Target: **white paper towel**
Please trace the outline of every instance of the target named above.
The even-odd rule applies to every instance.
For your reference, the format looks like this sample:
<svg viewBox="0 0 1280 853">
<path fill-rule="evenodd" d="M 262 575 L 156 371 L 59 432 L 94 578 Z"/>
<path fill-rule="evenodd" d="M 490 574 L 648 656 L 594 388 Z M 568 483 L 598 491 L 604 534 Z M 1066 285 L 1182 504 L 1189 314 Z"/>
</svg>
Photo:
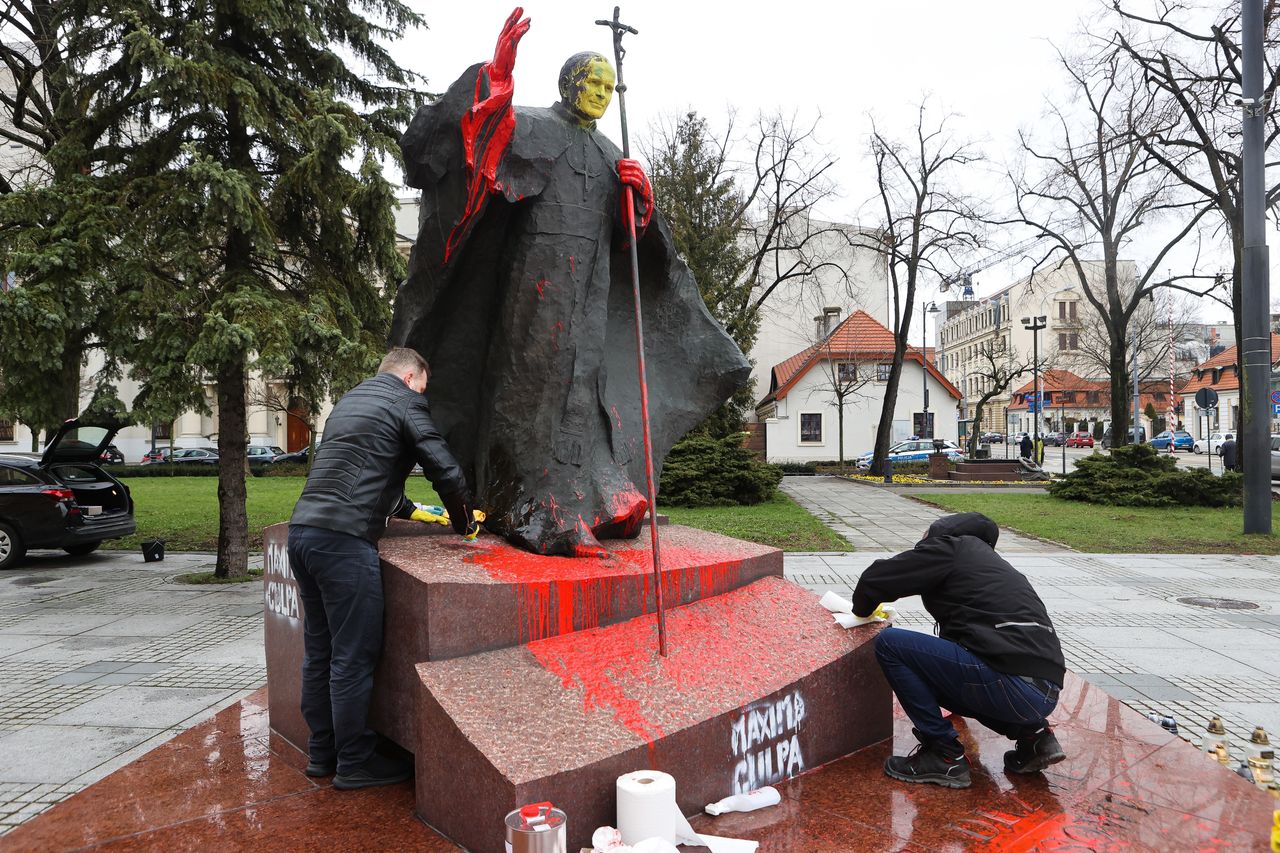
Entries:
<svg viewBox="0 0 1280 853">
<path fill-rule="evenodd" d="M 852 612 L 852 602 L 829 590 L 824 594 L 820 600 L 820 604 L 826 609 L 833 613 L 839 614 L 843 613 L 847 614 Z"/>
<path fill-rule="evenodd" d="M 658 837 L 674 845 L 686 844 L 707 846 L 715 853 L 751 853 L 758 848 L 758 843 L 714 836 L 701 836 L 693 830 L 676 803 L 676 786 L 673 776 L 660 771 L 636 771 L 619 777 L 616 784 L 617 798 L 617 827 L 625 844 L 632 845 L 649 838 Z"/>
</svg>

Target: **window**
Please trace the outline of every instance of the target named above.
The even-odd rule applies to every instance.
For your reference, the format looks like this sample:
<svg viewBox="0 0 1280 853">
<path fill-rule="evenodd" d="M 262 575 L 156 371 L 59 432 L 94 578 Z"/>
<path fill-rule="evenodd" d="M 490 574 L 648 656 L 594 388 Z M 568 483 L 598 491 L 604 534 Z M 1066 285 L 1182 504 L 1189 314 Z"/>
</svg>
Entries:
<svg viewBox="0 0 1280 853">
<path fill-rule="evenodd" d="M 1078 333 L 1059 333 L 1059 349 L 1063 351 L 1075 351 L 1078 347 Z"/>
<path fill-rule="evenodd" d="M 14 425 L 12 421 L 0 419 L 0 442 L 12 443 L 16 441 Z"/>
<path fill-rule="evenodd" d="M 171 440 L 173 423 L 153 424 L 153 438 L 160 440 Z"/>
<path fill-rule="evenodd" d="M 1073 321 L 1077 319 L 1077 303 L 1073 301 L 1073 302 L 1068 303 L 1069 307 L 1069 319 L 1073 320 Z"/>
<path fill-rule="evenodd" d="M 837 369 L 838 382 L 842 384 L 849 384 L 857 381 L 857 367 L 856 363 L 850 362 L 840 362 Z"/>
<path fill-rule="evenodd" d="M 41 482 L 30 474 L 5 466 L 0 466 L 0 486 L 22 486 L 37 485 Z"/>
<path fill-rule="evenodd" d="M 822 413 L 800 413 L 800 442 L 813 444 L 822 443 L 823 439 L 822 432 Z"/>
<path fill-rule="evenodd" d="M 892 363 L 878 363 L 876 366 L 876 382 L 887 382 L 889 378 L 892 368 Z"/>
</svg>

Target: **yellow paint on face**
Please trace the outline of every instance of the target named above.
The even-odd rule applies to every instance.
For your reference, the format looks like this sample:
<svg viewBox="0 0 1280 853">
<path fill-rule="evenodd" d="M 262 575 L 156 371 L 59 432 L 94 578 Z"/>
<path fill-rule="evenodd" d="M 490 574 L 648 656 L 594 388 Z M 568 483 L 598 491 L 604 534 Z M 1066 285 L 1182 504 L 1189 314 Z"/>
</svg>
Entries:
<svg viewBox="0 0 1280 853">
<path fill-rule="evenodd" d="M 581 115 L 593 120 L 598 120 L 604 115 L 612 99 L 616 79 L 615 74 L 608 62 L 598 59 L 589 61 L 589 69 L 586 77 L 580 85 L 574 104 L 575 108 Z"/>
</svg>

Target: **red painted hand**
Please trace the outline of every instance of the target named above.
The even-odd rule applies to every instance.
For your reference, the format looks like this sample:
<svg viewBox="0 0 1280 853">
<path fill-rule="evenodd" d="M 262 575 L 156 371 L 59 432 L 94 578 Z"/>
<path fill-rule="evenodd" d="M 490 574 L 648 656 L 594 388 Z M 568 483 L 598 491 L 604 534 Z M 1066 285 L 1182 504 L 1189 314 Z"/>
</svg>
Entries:
<svg viewBox="0 0 1280 853">
<path fill-rule="evenodd" d="M 635 198 L 635 210 L 636 218 L 635 227 L 637 232 L 643 231 L 652 215 L 653 205 L 652 189 L 648 178 L 639 162 L 633 159 L 620 159 L 617 164 L 617 169 L 620 181 L 633 189 Z M 624 221 L 632 212 L 624 210 Z"/>
<path fill-rule="evenodd" d="M 523 7 L 516 7 L 506 21 L 497 42 L 492 62 L 488 66 L 491 86 L 499 87 L 510 79 L 514 65 L 518 43 L 530 27 L 531 20 L 527 18 L 522 19 Z"/>
</svg>

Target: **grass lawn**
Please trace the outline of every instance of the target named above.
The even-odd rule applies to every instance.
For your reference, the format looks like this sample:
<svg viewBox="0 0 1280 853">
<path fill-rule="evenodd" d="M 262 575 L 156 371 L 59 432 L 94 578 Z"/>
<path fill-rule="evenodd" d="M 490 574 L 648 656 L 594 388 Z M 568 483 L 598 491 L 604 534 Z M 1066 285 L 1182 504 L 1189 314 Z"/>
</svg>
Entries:
<svg viewBox="0 0 1280 853">
<path fill-rule="evenodd" d="M 976 511 L 984 513 L 1003 526 L 1035 536 L 1055 541 L 1085 552 L 1120 553 L 1187 553 L 1280 554 L 1280 536 L 1243 535 L 1242 509 L 1196 508 L 1139 508 L 1102 506 L 1054 498 L 1044 494 L 913 492 L 913 496 L 951 511 Z M 1273 504 L 1273 525 L 1280 531 L 1280 522 Z"/>
<path fill-rule="evenodd" d="M 136 550 L 143 539 L 164 538 L 169 551 L 216 551 L 218 518 L 216 477 L 148 477 L 126 479 L 135 501 L 138 532 L 133 537 L 105 542 L 103 548 Z M 672 522 L 779 547 L 789 551 L 848 551 L 852 547 L 785 495 L 778 493 L 773 500 L 753 507 L 697 508 L 660 507 L 659 511 L 670 515 Z M 247 480 L 250 549 L 260 550 L 262 528 L 288 519 L 306 481 L 301 477 L 252 477 Z M 439 497 L 420 476 L 407 481 L 408 497 L 423 503 L 439 504 Z"/>
<path fill-rule="evenodd" d="M 852 547 L 845 539 L 832 531 L 788 496 L 779 491 L 772 500 L 754 506 L 714 507 L 699 508 L 663 507 L 659 499 L 659 512 L 668 515 L 673 523 L 719 533 L 729 536 L 780 548 L 785 551 L 852 551 Z"/>
</svg>

